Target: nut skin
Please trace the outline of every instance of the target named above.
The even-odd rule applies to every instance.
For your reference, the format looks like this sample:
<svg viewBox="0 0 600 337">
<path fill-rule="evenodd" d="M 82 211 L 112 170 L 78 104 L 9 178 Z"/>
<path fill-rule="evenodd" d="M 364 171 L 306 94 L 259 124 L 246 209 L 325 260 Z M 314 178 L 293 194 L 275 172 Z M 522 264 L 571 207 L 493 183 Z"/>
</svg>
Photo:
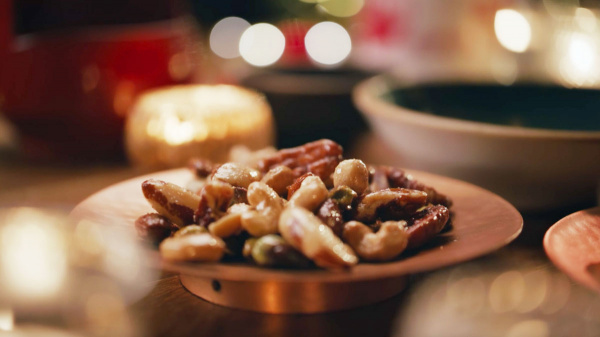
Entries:
<svg viewBox="0 0 600 337">
<path fill-rule="evenodd" d="M 338 202 L 332 199 L 327 199 L 320 207 L 317 213 L 317 217 L 324 223 L 331 228 L 336 236 L 341 237 L 343 232 L 344 222 L 342 211 Z"/>
<path fill-rule="evenodd" d="M 443 194 L 431 187 L 423 184 L 413 178 L 412 176 L 401 169 L 392 167 L 385 166 L 381 168 L 386 172 L 386 174 L 390 188 L 403 188 L 423 191 L 427 193 L 427 203 L 436 204 L 440 204 L 449 207 L 452 205 L 452 200 Z"/>
<path fill-rule="evenodd" d="M 349 160 L 344 160 L 338 164 L 332 176 L 333 180 L 333 187 L 347 186 L 360 195 L 369 187 L 369 171 L 366 165 L 361 160 L 355 159 L 347 159 Z"/>
<path fill-rule="evenodd" d="M 258 238 L 253 244 L 251 250 L 251 255 L 252 259 L 257 265 L 267 267 L 300 268 L 308 267 L 310 265 L 310 261 L 283 239 L 280 235 L 270 234 Z"/>
<path fill-rule="evenodd" d="M 355 219 L 364 223 L 371 223 L 377 220 L 397 220 L 412 215 L 420 208 L 426 205 L 427 201 L 427 194 L 422 191 L 399 188 L 392 188 L 366 194 L 362 196 L 356 207 L 356 214 Z"/>
<path fill-rule="evenodd" d="M 234 187 L 226 183 L 218 181 L 213 181 L 210 183 L 205 185 L 200 192 L 199 201 L 194 216 L 194 222 L 201 226 L 206 227 L 213 222 L 217 220 L 224 215 L 235 195 Z"/>
<path fill-rule="evenodd" d="M 381 228 L 375 233 L 367 226 L 357 221 L 351 221 L 345 224 L 343 232 L 343 238 L 354 250 L 361 259 L 368 261 L 387 261 L 396 257 L 404 251 L 407 246 L 408 240 L 408 234 L 405 229 L 406 221 L 388 221 L 381 224 Z"/>
<path fill-rule="evenodd" d="M 212 179 L 221 181 L 237 187 L 247 188 L 251 183 L 255 181 L 259 181 L 261 177 L 261 173 L 257 170 L 240 164 L 234 163 L 225 163 L 216 169 L 212 175 Z"/>
<path fill-rule="evenodd" d="M 184 226 L 193 223 L 194 219 L 194 211 L 198 206 L 200 200 L 199 196 L 177 185 L 153 179 L 142 182 L 142 191 L 146 199 L 155 210 L 160 214 L 166 217 L 174 223 L 180 226 Z"/>
<path fill-rule="evenodd" d="M 281 214 L 279 221 L 279 231 L 282 237 L 295 248 L 299 250 L 304 255 L 313 261 L 317 266 L 330 269 L 342 268 L 354 265 L 359 261 L 352 249 L 341 241 L 333 232 L 330 227 L 324 224 L 311 212 L 302 207 L 287 206 Z"/>
<path fill-rule="evenodd" d="M 159 250 L 162 257 L 166 260 L 178 262 L 192 261 L 201 262 L 215 262 L 220 260 L 224 255 L 226 246 L 225 242 L 219 238 L 207 233 L 198 233 L 175 237 L 171 237 L 164 240 L 159 246 Z"/>
<path fill-rule="evenodd" d="M 430 205 L 415 214 L 407 220 L 408 249 L 414 249 L 421 246 L 440 233 L 450 218 L 450 212 L 444 205 Z"/>
<path fill-rule="evenodd" d="M 214 163 L 207 159 L 199 158 L 192 158 L 188 163 L 188 168 L 199 178 L 205 178 L 209 176 L 213 170 L 217 167 Z"/>
<path fill-rule="evenodd" d="M 136 219 L 135 226 L 138 236 L 145 241 L 153 245 L 157 245 L 173 233 L 179 229 L 179 227 L 171 222 L 168 218 L 157 213 L 148 213 Z"/>
</svg>

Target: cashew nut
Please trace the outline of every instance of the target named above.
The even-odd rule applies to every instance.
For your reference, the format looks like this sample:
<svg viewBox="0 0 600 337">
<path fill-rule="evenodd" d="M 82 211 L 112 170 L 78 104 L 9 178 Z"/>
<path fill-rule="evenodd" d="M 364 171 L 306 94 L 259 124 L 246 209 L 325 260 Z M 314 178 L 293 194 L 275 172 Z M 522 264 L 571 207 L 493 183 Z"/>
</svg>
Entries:
<svg viewBox="0 0 600 337">
<path fill-rule="evenodd" d="M 299 189 L 292 195 L 289 201 L 289 206 L 303 207 L 311 211 L 315 210 L 328 198 L 328 189 L 321 179 L 317 176 L 307 176 L 302 182 Z"/>
<path fill-rule="evenodd" d="M 287 193 L 287 187 L 291 185 L 295 181 L 295 176 L 293 172 L 289 167 L 285 166 L 277 166 L 266 173 L 263 177 L 261 181 L 263 182 L 272 188 L 281 196 L 286 195 Z"/>
<path fill-rule="evenodd" d="M 212 179 L 222 181 L 230 184 L 236 186 L 247 188 L 252 182 L 260 180 L 261 175 L 259 171 L 243 165 L 234 163 L 226 163 L 221 166 L 216 170 L 212 176 Z"/>
<path fill-rule="evenodd" d="M 336 268 L 350 266 L 357 263 L 358 259 L 350 247 L 342 242 L 327 225 L 323 224 L 313 213 L 302 207 L 297 207 L 291 206 L 285 208 L 279 219 L 279 230 L 283 238 L 307 257 L 313 260 L 317 266 L 328 268 Z"/>
<path fill-rule="evenodd" d="M 223 240 L 208 233 L 200 233 L 196 234 L 192 234 L 175 237 L 171 237 L 164 240 L 159 247 L 160 253 L 163 258 L 173 261 L 200 261 L 213 262 L 221 259 L 225 251 L 226 246 Z"/>
<path fill-rule="evenodd" d="M 241 224 L 244 229 L 253 236 L 258 237 L 269 234 L 277 233 L 277 223 L 281 212 L 284 207 L 284 202 L 274 190 L 263 182 L 254 182 L 249 185 L 247 194 L 249 204 L 255 208 L 241 214 Z"/>
<path fill-rule="evenodd" d="M 142 182 L 142 190 L 145 197 L 152 207 L 160 214 L 166 217 L 174 223 L 181 226 L 187 225 L 193 223 L 194 213 L 199 204 L 200 200 L 199 196 L 177 185 L 158 180 L 151 179 Z"/>
<path fill-rule="evenodd" d="M 221 238 L 225 238 L 239 233 L 242 229 L 241 224 L 241 213 L 231 213 L 222 217 L 208 226 L 208 231 L 212 234 L 216 236 Z"/>
<path fill-rule="evenodd" d="M 378 218 L 397 219 L 403 216 L 412 214 L 418 209 L 427 203 L 427 194 L 422 191 L 399 188 L 391 188 L 370 193 L 364 196 L 357 206 L 357 210 L 356 219 L 365 223 L 370 223 L 374 221 Z"/>
<path fill-rule="evenodd" d="M 408 234 L 405 229 L 406 221 L 390 221 L 384 222 L 379 230 L 375 233 L 367 226 L 360 222 L 356 221 L 351 221 L 345 224 L 343 234 L 344 239 L 362 259 L 372 261 L 386 261 L 394 258 L 404 251 L 408 242 Z"/>
<path fill-rule="evenodd" d="M 367 189 L 369 182 L 369 172 L 366 165 L 361 160 L 355 159 L 350 159 L 342 161 L 338 164 L 332 176 L 334 187 L 343 186 L 348 186 L 358 194 L 362 194 Z"/>
</svg>

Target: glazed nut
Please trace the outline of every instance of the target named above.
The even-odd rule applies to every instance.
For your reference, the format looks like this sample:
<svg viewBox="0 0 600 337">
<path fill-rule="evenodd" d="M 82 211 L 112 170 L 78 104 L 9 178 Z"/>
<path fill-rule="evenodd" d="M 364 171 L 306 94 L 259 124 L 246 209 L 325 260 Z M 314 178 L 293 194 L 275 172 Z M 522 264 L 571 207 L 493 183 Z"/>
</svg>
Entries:
<svg viewBox="0 0 600 337">
<path fill-rule="evenodd" d="M 212 234 L 216 236 L 221 238 L 225 238 L 239 233 L 242 229 L 241 224 L 241 213 L 231 213 L 222 217 L 208 226 L 208 231 Z"/>
<path fill-rule="evenodd" d="M 226 245 L 223 240 L 208 233 L 200 233 L 168 238 L 159 245 L 160 254 L 164 259 L 172 261 L 195 261 L 210 262 L 219 261 L 224 255 Z"/>
<path fill-rule="evenodd" d="M 235 194 L 234 187 L 226 183 L 218 181 L 212 181 L 205 185 L 200 192 L 200 201 L 196 208 L 195 216 L 194 218 L 196 223 L 202 226 L 206 227 L 211 223 L 217 220 L 224 215 L 228 208 L 231 201 Z"/>
<path fill-rule="evenodd" d="M 366 223 L 371 223 L 377 219 L 388 220 L 396 219 L 410 215 L 427 203 L 427 194 L 422 191 L 399 188 L 392 188 L 366 194 L 358 204 L 356 210 L 356 220 Z"/>
<path fill-rule="evenodd" d="M 222 181 L 231 184 L 231 185 L 240 187 L 247 188 L 252 182 L 260 180 L 261 175 L 259 171 L 243 165 L 235 163 L 227 163 L 222 165 L 216 170 L 212 176 L 212 179 Z"/>
<path fill-rule="evenodd" d="M 292 195 L 289 201 L 289 206 L 299 207 L 303 207 L 311 211 L 315 210 L 327 199 L 329 192 L 326 186 L 318 176 L 307 176 L 302 182 L 299 189 Z"/>
<path fill-rule="evenodd" d="M 375 233 L 367 226 L 357 221 L 351 221 L 345 224 L 343 234 L 344 239 L 354 250 L 359 257 L 368 261 L 386 261 L 394 258 L 404 251 L 407 246 L 408 240 L 408 234 L 405 229 L 406 221 L 389 221 L 382 223 L 381 228 Z"/>
<path fill-rule="evenodd" d="M 253 182 L 248 188 L 248 203 L 255 208 L 241 214 L 241 226 L 251 235 L 257 237 L 277 232 L 277 223 L 280 214 L 284 206 L 284 201 L 271 187 L 261 182 Z"/>
<path fill-rule="evenodd" d="M 266 173 L 263 177 L 261 181 L 269 186 L 276 192 L 281 196 L 287 195 L 287 187 L 291 185 L 295 181 L 295 176 L 293 172 L 289 167 L 285 166 L 277 166 Z"/>
<path fill-rule="evenodd" d="M 145 197 L 152 207 L 160 214 L 166 217 L 174 223 L 180 226 L 187 225 L 193 223 L 194 217 L 194 212 L 198 206 L 201 198 L 197 195 L 177 185 L 158 180 L 151 179 L 142 182 L 142 190 Z"/>
<path fill-rule="evenodd" d="M 182 228 L 176 231 L 173 235 L 173 237 L 177 237 L 182 236 L 194 234 L 206 233 L 208 232 L 206 228 L 198 225 L 190 225 L 188 226 L 182 227 Z"/>
<path fill-rule="evenodd" d="M 419 212 L 407 220 L 407 224 L 408 244 L 407 249 L 414 249 L 424 244 L 437 235 L 444 228 L 450 217 L 450 212 L 444 205 L 430 205 Z"/>
<path fill-rule="evenodd" d="M 336 201 L 340 206 L 347 208 L 351 206 L 354 200 L 358 196 L 356 192 L 347 186 L 340 186 L 333 189 L 329 192 L 329 198 Z"/>
<path fill-rule="evenodd" d="M 252 259 L 252 249 L 254 245 L 258 239 L 254 237 L 249 237 L 251 238 L 246 239 L 242 250 L 242 254 L 244 258 L 248 259 Z"/>
<path fill-rule="evenodd" d="M 354 265 L 358 262 L 358 258 L 350 247 L 342 242 L 327 225 L 323 224 L 312 212 L 304 208 L 291 206 L 285 208 L 280 217 L 279 222 L 279 231 L 284 239 L 308 258 L 314 261 L 317 266 L 328 268 L 337 268 L 350 266 Z"/>
<path fill-rule="evenodd" d="M 251 254 L 252 259 L 257 265 L 271 267 L 305 267 L 309 265 L 309 260 L 294 248 L 279 235 L 271 234 L 260 237 L 252 244 Z"/>
<path fill-rule="evenodd" d="M 348 186 L 358 194 L 362 194 L 367 188 L 369 184 L 369 172 L 366 165 L 361 160 L 355 159 L 349 159 L 343 161 L 338 164 L 332 176 L 334 187 L 344 186 Z"/>
<path fill-rule="evenodd" d="M 154 245 L 158 245 L 161 241 L 170 236 L 173 232 L 177 230 L 178 226 L 174 225 L 168 218 L 157 213 L 149 213 L 138 218 L 135 222 L 135 227 L 139 237 L 148 242 Z"/>
</svg>

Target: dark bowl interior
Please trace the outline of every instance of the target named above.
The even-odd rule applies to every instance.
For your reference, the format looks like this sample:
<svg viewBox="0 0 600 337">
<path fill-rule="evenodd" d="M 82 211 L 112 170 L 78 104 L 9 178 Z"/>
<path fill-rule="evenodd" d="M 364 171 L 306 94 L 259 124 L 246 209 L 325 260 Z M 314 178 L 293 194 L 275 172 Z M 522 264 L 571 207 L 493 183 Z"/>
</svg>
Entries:
<svg viewBox="0 0 600 337">
<path fill-rule="evenodd" d="M 547 129 L 581 131 L 600 131 L 600 90 L 588 89 L 572 89 L 556 85 L 520 83 L 509 86 L 486 84 L 440 83 L 436 84 L 422 84 L 395 89 L 388 94 L 384 98 L 396 104 L 413 110 L 430 113 L 440 116 L 501 125 Z"/>
</svg>

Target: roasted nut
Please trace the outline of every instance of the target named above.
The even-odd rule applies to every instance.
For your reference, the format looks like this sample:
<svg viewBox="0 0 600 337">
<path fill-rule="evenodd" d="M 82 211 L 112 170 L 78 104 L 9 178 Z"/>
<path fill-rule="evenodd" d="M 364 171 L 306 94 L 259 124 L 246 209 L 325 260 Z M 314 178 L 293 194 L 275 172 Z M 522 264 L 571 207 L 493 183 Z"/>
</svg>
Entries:
<svg viewBox="0 0 600 337">
<path fill-rule="evenodd" d="M 334 187 L 344 186 L 348 186 L 358 194 L 362 194 L 367 188 L 369 184 L 369 172 L 366 165 L 360 160 L 352 159 L 342 161 L 338 164 L 332 176 Z"/>
<path fill-rule="evenodd" d="M 452 206 L 452 201 L 445 195 L 440 193 L 433 188 L 423 184 L 416 180 L 409 174 L 399 168 L 389 167 L 382 167 L 386 172 L 389 184 L 391 188 L 405 188 L 423 191 L 427 193 L 427 203 L 437 204 L 441 204 L 447 207 Z"/>
<path fill-rule="evenodd" d="M 293 194 L 289 200 L 289 205 L 292 206 L 303 207 L 311 211 L 315 210 L 328 198 L 328 192 L 327 188 L 321 179 L 317 176 L 307 176 L 302 182 L 299 189 Z"/>
<path fill-rule="evenodd" d="M 228 155 L 229 161 L 250 167 L 256 168 L 259 160 L 273 156 L 277 151 L 274 147 L 267 147 L 254 151 L 250 149 L 244 145 L 236 145 L 231 148 Z"/>
<path fill-rule="evenodd" d="M 229 184 L 218 181 L 212 181 L 204 186 L 200 193 L 200 201 L 195 212 L 194 217 L 195 223 L 200 225 L 206 227 L 211 223 L 217 220 L 225 214 L 234 196 L 234 188 Z"/>
<path fill-rule="evenodd" d="M 252 182 L 260 180 L 261 175 L 259 171 L 243 165 L 234 163 L 227 163 L 220 166 L 212 175 L 212 179 L 222 181 L 231 184 L 231 185 L 240 187 L 247 188 Z"/>
<path fill-rule="evenodd" d="M 287 195 L 287 200 L 290 200 L 294 193 L 299 189 L 301 185 L 304 180 L 305 179 L 310 176 L 314 176 L 314 174 L 309 172 L 295 179 L 293 183 L 287 187 L 288 192 Z"/>
<path fill-rule="evenodd" d="M 248 202 L 255 208 L 241 214 L 241 222 L 242 226 L 247 232 L 253 236 L 259 237 L 264 235 L 276 233 L 279 216 L 284 206 L 284 200 L 269 186 L 261 182 L 253 182 L 248 188 Z"/>
<path fill-rule="evenodd" d="M 375 192 L 386 189 L 390 188 L 387 175 L 387 171 L 384 167 L 376 166 L 370 166 L 369 169 L 369 180 L 370 182 L 368 192 Z M 400 186 L 395 186 L 398 187 Z"/>
<path fill-rule="evenodd" d="M 354 250 L 359 257 L 365 260 L 372 261 L 386 261 L 394 258 L 404 251 L 407 245 L 408 239 L 408 235 L 405 229 L 406 221 L 388 221 L 381 224 L 381 228 L 375 233 L 367 226 L 357 221 L 351 221 L 345 224 L 343 232 L 343 238 Z"/>
<path fill-rule="evenodd" d="M 343 149 L 340 145 L 330 140 L 325 139 L 288 149 L 282 149 L 272 156 L 266 158 L 258 162 L 258 167 L 264 174 L 276 166 L 284 165 L 292 169 L 296 177 L 299 177 L 307 172 L 311 172 L 320 177 L 328 186 L 331 182 L 331 175 L 342 158 Z"/>
<path fill-rule="evenodd" d="M 287 187 L 291 185 L 295 179 L 295 175 L 289 167 L 285 166 L 277 166 L 266 173 L 263 177 L 261 181 L 269 186 L 276 192 L 281 196 L 285 196 L 288 192 Z"/>
<path fill-rule="evenodd" d="M 280 217 L 279 222 L 279 230 L 283 238 L 295 248 L 302 252 L 305 256 L 314 261 L 316 265 L 326 268 L 335 268 L 351 266 L 357 263 L 358 259 L 350 247 L 344 244 L 333 232 L 328 226 L 324 224 L 311 212 L 301 207 L 295 207 L 291 206 L 285 208 Z"/>
<path fill-rule="evenodd" d="M 187 235 L 203 233 L 207 233 L 208 232 L 206 228 L 198 225 L 191 225 L 183 227 L 174 233 L 173 237 L 177 237 Z"/>
<path fill-rule="evenodd" d="M 210 262 L 219 261 L 224 255 L 226 245 L 223 240 L 208 233 L 200 233 L 168 238 L 159 245 L 160 254 L 164 259 L 172 261 L 201 261 Z"/>
<path fill-rule="evenodd" d="M 335 200 L 331 199 L 327 199 L 320 207 L 317 213 L 317 217 L 324 223 L 331 228 L 336 236 L 341 237 L 343 232 L 344 221 L 341 209 L 339 204 Z"/>
<path fill-rule="evenodd" d="M 221 238 L 225 238 L 239 233 L 242 229 L 241 222 L 241 213 L 231 213 L 222 217 L 208 226 L 208 231 L 212 234 L 216 236 Z"/>
<path fill-rule="evenodd" d="M 347 186 L 340 186 L 333 189 L 329 192 L 329 198 L 335 200 L 342 208 L 349 209 L 352 205 L 354 200 L 358 196 L 356 192 Z"/>
<path fill-rule="evenodd" d="M 247 258 L 248 259 L 252 259 L 252 249 L 258 238 L 254 237 L 249 237 L 251 238 L 246 239 L 243 246 L 242 253 L 243 257 Z"/>
<path fill-rule="evenodd" d="M 384 220 L 395 220 L 412 215 L 420 208 L 426 204 L 427 200 L 427 194 L 422 191 L 399 188 L 392 188 L 366 194 L 358 204 L 356 210 L 356 220 L 366 223 L 374 222 L 377 219 Z"/>
<path fill-rule="evenodd" d="M 188 164 L 188 168 L 199 178 L 207 178 L 216 167 L 217 166 L 208 159 L 196 158 L 192 158 Z"/>
<path fill-rule="evenodd" d="M 160 214 L 166 217 L 179 226 L 187 225 L 193 223 L 194 217 L 194 213 L 200 202 L 199 196 L 177 185 L 158 180 L 151 179 L 143 182 L 142 187 L 143 194 L 153 208 Z"/>
<path fill-rule="evenodd" d="M 135 227 L 139 237 L 148 242 L 154 245 L 158 245 L 163 240 L 168 237 L 180 227 L 175 225 L 167 218 L 157 213 L 149 213 L 138 218 L 135 222 Z"/>
<path fill-rule="evenodd" d="M 252 246 L 251 257 L 255 263 L 261 266 L 272 267 L 306 267 L 310 265 L 310 261 L 298 251 L 294 248 L 279 235 L 272 234 L 259 237 Z"/>
<path fill-rule="evenodd" d="M 439 233 L 444 227 L 449 219 L 449 209 L 442 205 L 428 206 L 414 215 L 409 219 L 407 221 L 408 244 L 407 248 L 412 249 L 421 246 Z"/>
</svg>

